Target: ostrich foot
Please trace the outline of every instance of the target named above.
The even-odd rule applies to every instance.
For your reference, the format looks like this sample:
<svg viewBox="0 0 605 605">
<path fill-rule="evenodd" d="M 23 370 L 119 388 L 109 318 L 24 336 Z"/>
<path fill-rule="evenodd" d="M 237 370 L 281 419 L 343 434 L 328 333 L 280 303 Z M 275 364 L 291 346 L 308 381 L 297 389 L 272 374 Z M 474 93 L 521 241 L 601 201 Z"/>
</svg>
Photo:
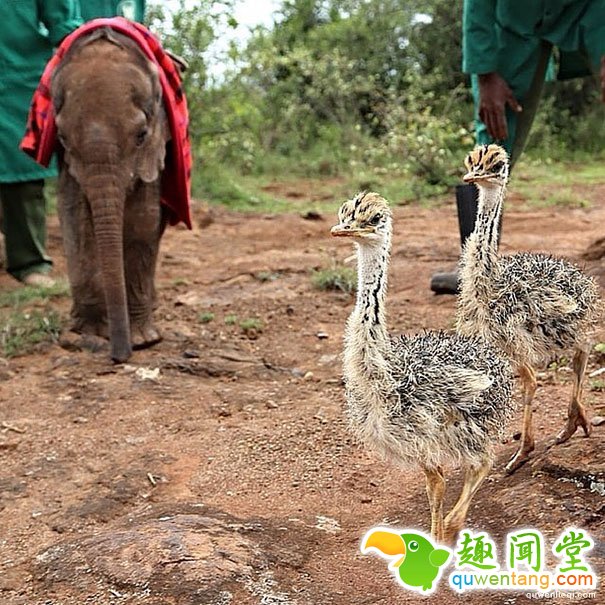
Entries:
<svg viewBox="0 0 605 605">
<path fill-rule="evenodd" d="M 152 323 L 149 322 L 141 325 L 135 324 L 131 326 L 131 340 L 133 349 L 138 350 L 150 347 L 160 342 L 162 338 L 158 330 L 154 327 Z"/>
<path fill-rule="evenodd" d="M 584 409 L 576 406 L 573 409 L 568 417 L 566 425 L 557 436 L 555 440 L 555 444 L 562 444 L 569 440 L 575 433 L 577 429 L 581 427 L 584 431 L 585 437 L 589 437 L 591 432 L 591 427 Z"/>
<path fill-rule="evenodd" d="M 516 454 L 513 456 L 506 466 L 505 469 L 506 474 L 510 475 L 514 473 L 530 459 L 530 455 L 534 448 L 535 447 L 533 442 L 526 443 L 528 444 L 523 444 Z"/>
</svg>

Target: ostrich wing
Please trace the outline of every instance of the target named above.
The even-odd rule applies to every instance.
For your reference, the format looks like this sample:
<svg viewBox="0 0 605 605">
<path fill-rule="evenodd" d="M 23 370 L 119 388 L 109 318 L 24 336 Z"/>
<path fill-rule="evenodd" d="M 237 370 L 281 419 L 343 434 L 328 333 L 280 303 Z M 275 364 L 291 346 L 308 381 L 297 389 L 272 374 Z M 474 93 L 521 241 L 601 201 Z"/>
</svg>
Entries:
<svg viewBox="0 0 605 605">
<path fill-rule="evenodd" d="M 484 372 L 460 366 L 443 366 L 443 379 L 448 382 L 447 388 L 458 408 L 471 412 L 483 406 L 482 400 L 478 400 L 477 396 L 484 392 L 492 386 L 494 381 L 489 375 Z"/>
</svg>

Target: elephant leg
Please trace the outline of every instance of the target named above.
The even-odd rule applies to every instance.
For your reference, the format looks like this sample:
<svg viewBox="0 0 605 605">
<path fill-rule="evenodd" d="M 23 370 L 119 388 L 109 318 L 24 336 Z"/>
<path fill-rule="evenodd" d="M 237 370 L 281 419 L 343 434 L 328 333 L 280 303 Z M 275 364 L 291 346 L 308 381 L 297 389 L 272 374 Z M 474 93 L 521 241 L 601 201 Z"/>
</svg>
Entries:
<svg viewBox="0 0 605 605">
<path fill-rule="evenodd" d="M 155 344 L 161 340 L 161 335 L 152 322 L 152 313 L 156 302 L 155 275 L 160 239 L 165 225 L 160 205 L 159 181 L 151 184 L 139 183 L 127 199 L 124 217 L 124 251 L 126 286 L 131 329 L 131 340 L 134 349 L 146 348 Z"/>
<path fill-rule="evenodd" d="M 62 169 L 58 183 L 58 210 L 72 298 L 72 330 L 77 333 L 108 338 L 108 326 L 106 305 L 98 262 L 90 208 L 82 190 L 74 178 L 70 176 L 66 169 Z"/>
</svg>

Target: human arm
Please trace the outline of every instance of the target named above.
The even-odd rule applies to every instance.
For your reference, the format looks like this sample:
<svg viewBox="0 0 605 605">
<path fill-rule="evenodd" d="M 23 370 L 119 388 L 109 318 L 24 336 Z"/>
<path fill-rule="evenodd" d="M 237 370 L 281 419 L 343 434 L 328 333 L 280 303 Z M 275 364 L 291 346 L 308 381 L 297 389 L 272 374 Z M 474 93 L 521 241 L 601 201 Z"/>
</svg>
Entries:
<svg viewBox="0 0 605 605">
<path fill-rule="evenodd" d="M 47 29 L 49 33 L 49 37 L 53 46 L 57 46 L 63 38 L 83 23 L 80 16 L 79 5 L 76 0 L 37 0 L 38 8 L 38 12 L 40 20 Z"/>
</svg>

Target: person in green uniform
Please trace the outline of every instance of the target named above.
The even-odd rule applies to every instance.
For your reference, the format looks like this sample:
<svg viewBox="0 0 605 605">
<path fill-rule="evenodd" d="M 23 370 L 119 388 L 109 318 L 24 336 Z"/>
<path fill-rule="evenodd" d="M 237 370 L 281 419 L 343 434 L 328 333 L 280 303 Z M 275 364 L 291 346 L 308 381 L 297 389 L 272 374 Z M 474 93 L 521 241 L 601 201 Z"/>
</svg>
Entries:
<svg viewBox="0 0 605 605">
<path fill-rule="evenodd" d="M 81 0 L 81 10 L 82 18 L 86 21 L 96 18 L 107 17 L 121 16 L 134 21 L 142 22 L 145 16 L 146 0 Z"/>
<path fill-rule="evenodd" d="M 80 25 L 79 8 L 76 0 L 21 0 L 0 2 L 0 67 L 2 74 L 0 78 L 0 197 L 3 231 L 5 238 L 7 272 L 27 285 L 50 286 L 54 282 L 47 274 L 53 265 L 45 250 L 46 224 L 44 190 L 44 178 L 56 175 L 55 167 L 42 168 L 18 148 L 25 129 L 30 102 L 46 63 L 59 42 L 74 29 Z"/>
<path fill-rule="evenodd" d="M 540 100 L 544 82 L 554 71 L 552 52 L 555 46 L 559 51 L 557 79 L 563 79 L 600 74 L 602 98 L 605 103 L 605 0 L 464 0 L 463 13 L 463 71 L 470 75 L 475 108 L 475 127 L 477 144 L 499 143 L 509 152 L 512 167 L 520 157 L 528 137 Z M 462 244 L 473 230 L 477 209 L 477 195 L 475 185 L 470 184 L 457 186 L 456 195 Z M 456 293 L 458 286 L 457 273 L 437 273 L 431 279 L 431 289 L 437 293 Z"/>
</svg>

